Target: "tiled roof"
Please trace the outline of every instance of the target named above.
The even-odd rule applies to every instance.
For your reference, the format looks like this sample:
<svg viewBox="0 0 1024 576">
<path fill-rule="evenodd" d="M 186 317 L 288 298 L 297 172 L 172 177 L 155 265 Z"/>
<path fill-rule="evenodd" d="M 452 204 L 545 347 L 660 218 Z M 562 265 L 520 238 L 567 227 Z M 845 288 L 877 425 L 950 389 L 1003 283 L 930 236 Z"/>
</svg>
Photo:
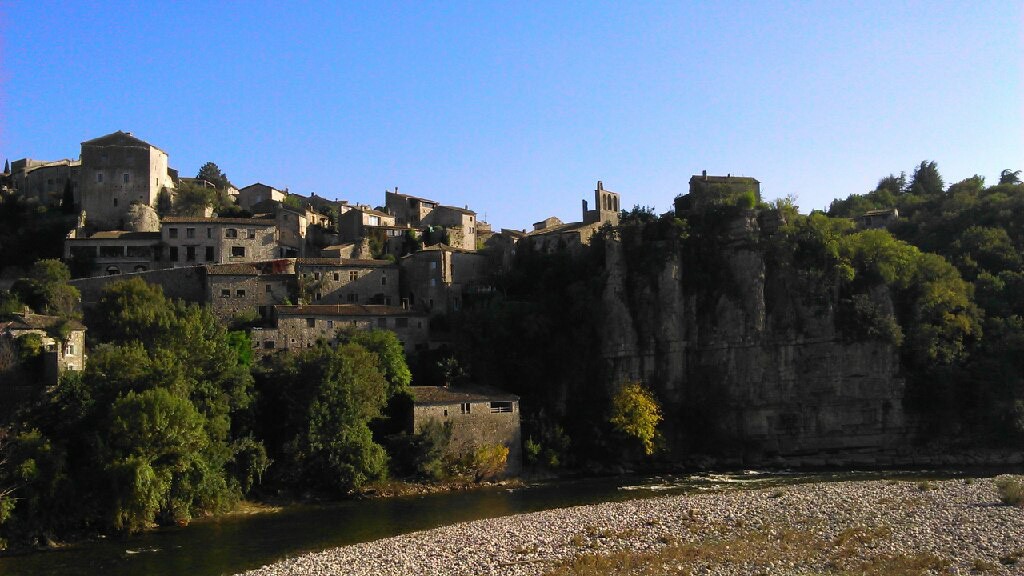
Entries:
<svg viewBox="0 0 1024 576">
<path fill-rule="evenodd" d="M 31 314 L 17 314 L 12 321 L 0 322 L 0 332 L 8 330 L 45 330 L 59 325 L 64 319 L 54 316 Z M 67 321 L 69 327 L 73 330 L 86 330 L 86 327 L 77 320 L 69 319 Z"/>
<path fill-rule="evenodd" d="M 424 316 L 424 314 L 400 307 L 383 305 L 338 304 L 340 305 L 278 305 L 274 307 L 279 315 L 295 316 L 302 315 L 338 316 Z"/>
<path fill-rule="evenodd" d="M 437 201 L 420 197 L 394 192 L 393 194 L 400 197 L 405 198 L 417 200 L 421 202 L 429 203 L 437 205 L 439 204 Z"/>
<path fill-rule="evenodd" d="M 118 130 L 118 131 L 96 138 L 82 142 L 82 145 L 130 145 L 150 147 L 157 149 L 166 154 L 163 150 L 144 141 L 136 137 L 129 132 L 125 132 Z"/>
<path fill-rule="evenodd" d="M 469 402 L 502 401 L 519 401 L 519 396 L 488 387 L 455 388 L 435 386 L 411 386 L 415 404 L 455 404 Z"/>
<path fill-rule="evenodd" d="M 110 239 L 133 240 L 160 240 L 160 232 L 139 232 L 114 230 L 116 231 L 103 231 L 97 232 L 85 239 L 71 239 L 72 241 L 77 240 L 99 240 Z"/>
<path fill-rule="evenodd" d="M 248 275 L 287 274 L 286 270 L 290 268 L 292 260 L 283 258 L 279 259 L 250 262 L 219 264 L 209 264 L 205 266 L 209 275 Z"/>
<path fill-rule="evenodd" d="M 383 267 L 393 265 L 391 261 L 387 260 L 365 259 L 349 259 L 327 258 L 299 258 L 295 261 L 297 266 L 336 266 L 343 267 L 347 266 L 368 267 Z"/>
<path fill-rule="evenodd" d="M 448 206 L 439 206 L 439 208 L 450 210 L 470 215 L 476 215 L 475 211 L 473 211 L 467 208 L 461 208 L 453 206 Z"/>
<path fill-rule="evenodd" d="M 168 223 L 178 224 L 187 223 L 200 223 L 223 224 L 248 225 L 265 226 L 274 226 L 276 222 L 272 219 L 237 218 L 202 217 L 166 217 L 161 220 L 161 224 Z"/>
</svg>

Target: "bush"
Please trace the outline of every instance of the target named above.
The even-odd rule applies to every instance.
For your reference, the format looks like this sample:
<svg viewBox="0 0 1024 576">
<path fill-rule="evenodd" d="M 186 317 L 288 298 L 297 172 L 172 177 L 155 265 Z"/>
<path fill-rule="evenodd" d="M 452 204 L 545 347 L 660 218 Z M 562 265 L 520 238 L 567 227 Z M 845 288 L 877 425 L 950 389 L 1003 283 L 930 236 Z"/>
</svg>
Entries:
<svg viewBox="0 0 1024 576">
<path fill-rule="evenodd" d="M 502 444 L 492 444 L 482 446 L 476 450 L 473 456 L 473 465 L 475 469 L 477 480 L 483 480 L 496 477 L 504 472 L 509 452 L 509 448 Z"/>
<path fill-rule="evenodd" d="M 1004 503 L 1013 506 L 1024 507 L 1024 476 L 1001 475 L 995 478 L 995 483 L 1000 496 L 1000 500 Z"/>
</svg>

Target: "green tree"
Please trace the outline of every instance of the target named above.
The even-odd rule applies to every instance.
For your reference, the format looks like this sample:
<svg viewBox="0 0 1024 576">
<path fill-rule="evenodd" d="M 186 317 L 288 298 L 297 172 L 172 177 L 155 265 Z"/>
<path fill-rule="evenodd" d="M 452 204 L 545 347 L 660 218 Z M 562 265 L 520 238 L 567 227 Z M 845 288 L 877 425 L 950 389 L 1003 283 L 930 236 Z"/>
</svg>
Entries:
<svg viewBox="0 0 1024 576">
<path fill-rule="evenodd" d="M 942 194 L 944 189 L 944 184 L 941 176 L 938 171 L 936 162 L 932 161 L 922 161 L 915 170 L 908 188 L 909 193 L 919 196 L 938 196 Z"/>
<path fill-rule="evenodd" d="M 1000 175 L 999 184 L 1017 184 L 1021 183 L 1020 174 L 1021 176 L 1022 171 L 1020 170 L 1013 171 L 1009 169 L 1003 169 Z"/>
<path fill-rule="evenodd" d="M 200 180 L 204 180 L 214 185 L 218 190 L 222 190 L 232 185 L 226 176 L 214 162 L 207 162 L 198 171 L 196 178 Z"/>
<path fill-rule="evenodd" d="M 64 263 L 56 259 L 44 259 L 36 262 L 31 268 L 27 277 L 19 280 L 12 286 L 12 290 L 21 300 L 40 313 L 66 317 L 72 317 L 77 315 L 77 310 L 80 300 L 80 294 L 77 289 L 69 284 L 71 277 L 70 271 Z"/>
<path fill-rule="evenodd" d="M 200 217 L 204 215 L 207 208 L 216 208 L 219 204 L 219 196 L 216 189 L 207 187 L 197 184 L 183 182 L 178 185 L 175 197 L 173 210 L 175 214 L 182 216 Z"/>
<path fill-rule="evenodd" d="M 645 454 L 650 455 L 654 453 L 655 447 L 655 442 L 659 435 L 657 429 L 663 417 L 660 405 L 651 390 L 639 382 L 631 382 L 624 385 L 613 398 L 612 411 L 610 422 L 616 430 L 639 441 Z"/>
<path fill-rule="evenodd" d="M 412 375 L 406 360 L 403 346 L 393 331 L 375 329 L 368 331 L 353 331 L 348 334 L 347 340 L 360 345 L 376 355 L 378 360 L 378 366 L 389 384 L 388 393 L 389 398 L 400 393 L 408 393 L 412 379 Z"/>
</svg>

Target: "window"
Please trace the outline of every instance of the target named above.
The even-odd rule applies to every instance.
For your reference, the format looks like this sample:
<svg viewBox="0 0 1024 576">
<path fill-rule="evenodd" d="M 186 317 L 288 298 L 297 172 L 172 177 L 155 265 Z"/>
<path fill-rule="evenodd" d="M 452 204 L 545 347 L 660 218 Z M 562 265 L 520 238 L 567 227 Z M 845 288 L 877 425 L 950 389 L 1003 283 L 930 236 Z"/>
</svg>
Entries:
<svg viewBox="0 0 1024 576">
<path fill-rule="evenodd" d="M 372 216 L 372 215 L 367 217 L 367 224 L 371 226 L 379 226 L 380 224 L 380 218 L 377 216 Z"/>
<path fill-rule="evenodd" d="M 206 237 L 209 239 L 213 238 L 212 237 L 212 229 L 208 227 L 206 229 Z"/>
<path fill-rule="evenodd" d="M 357 271 L 350 271 L 349 274 L 349 281 L 353 281 L 357 280 L 359 276 L 359 272 Z"/>
<path fill-rule="evenodd" d="M 327 323 L 327 327 L 330 329 L 334 327 L 334 320 L 328 320 Z"/>
<path fill-rule="evenodd" d="M 230 289 L 224 288 L 226 289 L 221 289 L 221 297 L 224 298 L 230 297 Z"/>
<path fill-rule="evenodd" d="M 272 288 L 271 284 L 266 284 L 265 287 L 265 291 L 266 293 L 270 293 L 272 292 Z"/>
<path fill-rule="evenodd" d="M 382 274 L 381 281 L 381 285 L 383 286 L 387 285 L 387 277 L 383 275 Z"/>
<path fill-rule="evenodd" d="M 255 229 L 252 229 L 248 230 L 248 238 L 251 239 L 255 239 L 256 237 L 256 231 Z"/>
<path fill-rule="evenodd" d="M 245 257 L 245 246 L 232 246 L 231 251 L 231 257 Z"/>
<path fill-rule="evenodd" d="M 169 238 L 175 239 L 178 238 L 178 232 L 179 232 L 177 228 L 169 228 L 168 231 Z"/>
<path fill-rule="evenodd" d="M 163 256 L 163 251 L 161 246 L 155 246 L 153 250 L 154 256 L 154 260 L 157 261 L 161 261 Z"/>
<path fill-rule="evenodd" d="M 429 263 L 429 267 L 430 271 L 436 271 L 437 267 L 437 262 L 435 261 L 433 261 Z"/>
<path fill-rule="evenodd" d="M 400 317 L 395 319 L 395 328 L 408 328 L 408 318 L 404 317 Z"/>
<path fill-rule="evenodd" d="M 130 177 L 129 173 L 123 173 L 123 182 L 124 184 L 128 184 L 130 181 Z"/>
<path fill-rule="evenodd" d="M 243 289 L 237 289 L 236 292 L 236 297 L 240 298 L 245 297 L 246 293 L 247 292 Z"/>
<path fill-rule="evenodd" d="M 471 411 L 471 404 L 469 403 L 461 403 L 460 408 L 461 406 L 461 413 L 464 414 L 469 414 Z"/>
<path fill-rule="evenodd" d="M 214 249 L 212 246 L 208 246 L 206 247 L 205 248 L 205 259 L 208 263 L 209 262 L 214 260 Z"/>
<path fill-rule="evenodd" d="M 186 238 L 190 239 L 195 238 L 195 228 L 187 228 L 186 231 Z"/>
<path fill-rule="evenodd" d="M 316 292 L 315 295 L 315 299 L 316 301 L 320 301 L 322 298 L 322 293 L 318 292 Z"/>
<path fill-rule="evenodd" d="M 379 328 L 387 328 L 387 319 L 382 317 L 383 318 L 378 318 L 377 323 Z"/>
<path fill-rule="evenodd" d="M 196 259 L 196 248 L 193 246 L 187 246 L 186 249 L 186 261 L 190 262 L 194 262 Z"/>
<path fill-rule="evenodd" d="M 268 340 L 264 342 L 264 349 L 268 349 L 268 350 L 276 348 L 275 347 L 275 342 L 271 340 Z"/>
<path fill-rule="evenodd" d="M 311 328 L 315 327 L 315 318 L 306 318 L 306 325 Z"/>
<path fill-rule="evenodd" d="M 313 274 L 314 280 L 320 280 L 321 278 L 321 273 L 319 272 L 314 272 Z"/>
<path fill-rule="evenodd" d="M 347 301 L 351 303 L 359 302 L 358 301 L 358 294 L 354 293 L 349 293 L 347 296 Z"/>
<path fill-rule="evenodd" d="M 338 272 L 334 272 L 333 275 L 333 280 L 336 281 L 340 281 L 340 275 Z"/>
<path fill-rule="evenodd" d="M 65 355 L 74 355 L 75 353 L 75 345 L 72 343 L 68 343 L 65 348 Z"/>
<path fill-rule="evenodd" d="M 96 175 L 96 182 L 102 184 L 103 182 L 103 173 L 101 172 L 97 172 Z"/>
<path fill-rule="evenodd" d="M 120 271 L 119 267 L 115 266 L 111 266 L 106 269 L 107 274 L 110 275 L 119 275 Z"/>
<path fill-rule="evenodd" d="M 500 401 L 496 402 L 490 402 L 490 413 L 509 413 L 513 412 L 513 403 L 510 401 Z"/>
<path fill-rule="evenodd" d="M 225 230 L 225 237 L 228 238 L 236 238 L 238 237 L 238 233 L 237 229 L 231 228 L 229 228 Z"/>
<path fill-rule="evenodd" d="M 113 198 L 113 206 L 116 207 L 118 206 L 118 198 L 114 197 L 116 198 Z"/>
<path fill-rule="evenodd" d="M 99 256 L 102 258 L 117 258 L 124 257 L 125 252 L 125 248 L 122 246 L 99 246 Z"/>
<path fill-rule="evenodd" d="M 432 287 L 436 287 L 437 285 L 437 279 L 435 278 L 431 278 L 430 281 L 430 286 Z"/>
<path fill-rule="evenodd" d="M 267 315 L 267 306 L 258 306 L 258 315 L 261 317 L 265 318 Z"/>
<path fill-rule="evenodd" d="M 179 260 L 178 247 L 174 246 L 169 248 L 169 260 L 173 262 L 177 262 Z"/>
</svg>

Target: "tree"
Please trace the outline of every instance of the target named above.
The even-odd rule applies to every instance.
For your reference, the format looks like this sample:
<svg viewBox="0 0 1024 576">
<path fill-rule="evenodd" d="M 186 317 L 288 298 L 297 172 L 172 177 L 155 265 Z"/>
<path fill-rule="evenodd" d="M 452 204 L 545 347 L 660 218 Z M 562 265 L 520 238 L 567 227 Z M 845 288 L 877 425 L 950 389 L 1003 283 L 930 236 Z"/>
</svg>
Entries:
<svg viewBox="0 0 1024 576">
<path fill-rule="evenodd" d="M 941 176 L 938 171 L 936 162 L 932 161 L 922 161 L 920 165 L 916 168 L 912 177 L 908 190 L 912 194 L 920 196 L 937 196 L 942 194 L 944 189 L 944 184 Z"/>
<path fill-rule="evenodd" d="M 196 178 L 200 180 L 204 180 L 214 185 L 218 190 L 222 190 L 232 185 L 226 176 L 214 162 L 206 162 L 200 169 L 197 174 Z"/>
<path fill-rule="evenodd" d="M 640 382 L 631 382 L 624 385 L 613 398 L 613 411 L 610 423 L 619 431 L 628 436 L 639 440 L 645 454 L 650 455 L 654 453 L 655 441 L 659 435 L 657 428 L 663 417 L 660 405 L 650 389 L 645 386 Z"/>
<path fill-rule="evenodd" d="M 71 277 L 70 269 L 62 262 L 56 259 L 44 259 L 36 262 L 30 270 L 27 278 L 20 279 L 12 286 L 12 290 L 18 298 L 40 313 L 68 317 L 76 316 L 76 310 L 80 301 L 80 294 L 77 289 L 69 284 Z"/>
<path fill-rule="evenodd" d="M 174 202 L 174 211 L 177 215 L 186 216 L 200 217 L 204 215 L 207 208 L 212 208 L 218 205 L 219 198 L 216 189 L 194 184 L 182 182 L 178 187 Z"/>
<path fill-rule="evenodd" d="M 1022 172 L 1021 170 L 1012 171 L 1009 169 L 1003 169 L 1000 175 L 999 184 L 1020 184 L 1021 182 L 1020 176 Z"/>
<path fill-rule="evenodd" d="M 403 347 L 394 332 L 376 329 L 368 331 L 356 331 L 348 334 L 348 341 L 359 344 L 377 356 L 379 368 L 383 374 L 389 385 L 388 396 L 391 397 L 399 393 L 409 392 L 409 387 L 412 380 L 412 375 L 407 363 Z"/>
</svg>

